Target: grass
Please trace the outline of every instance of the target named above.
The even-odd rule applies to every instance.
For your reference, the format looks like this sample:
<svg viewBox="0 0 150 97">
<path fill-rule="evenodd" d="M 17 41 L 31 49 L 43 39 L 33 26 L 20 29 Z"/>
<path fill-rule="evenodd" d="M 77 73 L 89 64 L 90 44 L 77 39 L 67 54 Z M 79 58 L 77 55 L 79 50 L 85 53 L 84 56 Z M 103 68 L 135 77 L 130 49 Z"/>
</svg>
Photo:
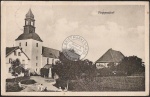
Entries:
<svg viewBox="0 0 150 97">
<path fill-rule="evenodd" d="M 18 92 L 22 90 L 24 88 L 20 88 L 17 82 L 6 82 L 6 92 Z"/>
<path fill-rule="evenodd" d="M 93 81 L 87 80 L 80 80 L 77 82 L 71 82 L 69 83 L 73 84 L 73 90 L 71 91 L 145 91 L 145 78 L 143 77 L 136 77 L 134 76 L 130 77 L 124 76 L 120 76 L 116 77 L 115 76 L 111 77 L 96 77 Z"/>
<path fill-rule="evenodd" d="M 23 84 L 27 84 L 25 85 L 37 83 L 35 81 L 30 79 L 30 77 L 18 77 L 16 78 L 10 79 L 6 79 L 6 92 L 18 92 L 22 90 L 24 88 L 19 87 L 18 82 L 21 82 Z"/>
</svg>

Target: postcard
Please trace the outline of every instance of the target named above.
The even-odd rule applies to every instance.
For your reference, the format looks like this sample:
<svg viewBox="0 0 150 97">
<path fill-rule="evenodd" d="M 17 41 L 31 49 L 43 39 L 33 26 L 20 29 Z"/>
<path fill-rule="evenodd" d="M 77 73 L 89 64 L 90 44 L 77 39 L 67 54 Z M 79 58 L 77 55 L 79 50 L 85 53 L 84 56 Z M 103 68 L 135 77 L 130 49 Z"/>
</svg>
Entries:
<svg viewBox="0 0 150 97">
<path fill-rule="evenodd" d="M 2 95 L 17 96 L 84 96 L 142 96 L 149 95 L 149 3 L 145 1 L 123 2 L 115 1 L 111 2 L 93 1 L 85 1 L 87 2 L 79 1 L 38 1 L 2 1 L 1 20 L 1 37 L 1 89 Z"/>
</svg>

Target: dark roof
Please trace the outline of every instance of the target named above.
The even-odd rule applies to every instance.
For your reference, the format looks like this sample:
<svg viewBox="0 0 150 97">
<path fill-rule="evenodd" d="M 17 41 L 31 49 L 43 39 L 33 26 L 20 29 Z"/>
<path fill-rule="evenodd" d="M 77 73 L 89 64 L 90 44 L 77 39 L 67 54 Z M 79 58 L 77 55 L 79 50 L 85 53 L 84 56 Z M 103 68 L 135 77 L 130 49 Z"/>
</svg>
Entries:
<svg viewBox="0 0 150 97">
<path fill-rule="evenodd" d="M 22 40 L 29 39 L 33 39 L 38 41 L 43 42 L 39 36 L 38 34 L 34 33 L 24 33 L 20 35 L 16 40 Z"/>
<path fill-rule="evenodd" d="M 7 56 L 20 47 L 17 46 L 15 47 L 6 47 L 6 56 Z"/>
<path fill-rule="evenodd" d="M 120 51 L 112 50 L 114 49 L 109 49 L 105 54 L 96 61 L 96 63 L 110 62 L 120 62 L 124 57 L 124 56 Z"/>
<path fill-rule="evenodd" d="M 17 47 L 6 47 L 6 57 L 15 51 L 15 50 L 20 49 L 22 53 L 24 53 L 25 55 L 28 59 L 29 60 L 30 60 L 28 56 L 26 55 L 19 46 L 15 46 Z"/>
<path fill-rule="evenodd" d="M 50 69 L 48 68 L 52 68 L 52 64 L 46 64 L 43 68 Z"/>
<path fill-rule="evenodd" d="M 34 16 L 30 8 L 27 14 L 26 13 L 26 18 L 29 18 L 34 19 Z"/>
<path fill-rule="evenodd" d="M 46 47 L 42 47 L 42 53 L 43 57 L 56 58 L 58 59 L 59 57 L 60 51 L 58 50 Z"/>
</svg>

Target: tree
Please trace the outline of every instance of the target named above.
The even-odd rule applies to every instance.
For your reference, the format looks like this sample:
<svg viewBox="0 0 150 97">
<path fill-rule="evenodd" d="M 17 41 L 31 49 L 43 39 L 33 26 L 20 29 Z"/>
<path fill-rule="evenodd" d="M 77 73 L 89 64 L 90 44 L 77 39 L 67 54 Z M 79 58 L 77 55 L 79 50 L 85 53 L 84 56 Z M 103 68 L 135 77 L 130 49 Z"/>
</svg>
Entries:
<svg viewBox="0 0 150 97">
<path fill-rule="evenodd" d="M 20 60 L 19 59 L 15 59 L 17 60 L 12 61 L 11 65 L 12 64 L 11 68 L 12 70 L 12 75 L 16 77 L 15 78 L 20 74 L 24 72 L 25 70 L 21 64 Z"/>
<path fill-rule="evenodd" d="M 119 70 L 127 73 L 127 75 L 130 75 L 134 73 L 140 73 L 145 71 L 145 67 L 143 63 L 141 58 L 139 58 L 136 56 L 128 56 L 130 57 L 126 57 L 121 61 L 120 65 L 118 65 L 117 69 Z"/>
</svg>

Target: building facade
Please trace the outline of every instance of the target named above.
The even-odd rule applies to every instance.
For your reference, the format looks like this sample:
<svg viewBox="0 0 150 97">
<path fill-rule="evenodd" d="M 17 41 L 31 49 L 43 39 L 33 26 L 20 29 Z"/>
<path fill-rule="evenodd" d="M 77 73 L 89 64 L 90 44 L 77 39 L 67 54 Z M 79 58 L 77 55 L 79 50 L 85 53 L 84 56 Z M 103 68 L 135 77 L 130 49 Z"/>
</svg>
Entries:
<svg viewBox="0 0 150 97">
<path fill-rule="evenodd" d="M 96 66 L 97 69 L 106 68 L 108 68 L 108 64 L 113 63 L 116 65 L 117 65 L 121 62 L 124 57 L 124 55 L 119 51 L 114 50 L 111 48 L 103 55 L 95 62 Z"/>
<path fill-rule="evenodd" d="M 44 67 L 47 64 L 55 64 L 55 61 L 58 60 L 59 60 L 59 51 L 54 49 L 49 48 L 45 47 L 43 47 L 43 42 L 39 35 L 36 32 L 35 27 L 36 29 L 35 25 L 35 21 L 34 16 L 30 8 L 27 14 L 26 13 L 25 21 L 24 30 L 22 34 L 18 36 L 18 37 L 15 41 L 15 46 L 17 46 L 21 48 L 24 53 L 25 51 L 25 53 L 30 59 L 30 61 L 28 61 L 28 67 L 30 70 L 30 72 L 34 72 L 38 74 L 40 74 L 40 69 Z M 48 51 L 45 50 L 45 48 L 47 48 Z"/>
</svg>

